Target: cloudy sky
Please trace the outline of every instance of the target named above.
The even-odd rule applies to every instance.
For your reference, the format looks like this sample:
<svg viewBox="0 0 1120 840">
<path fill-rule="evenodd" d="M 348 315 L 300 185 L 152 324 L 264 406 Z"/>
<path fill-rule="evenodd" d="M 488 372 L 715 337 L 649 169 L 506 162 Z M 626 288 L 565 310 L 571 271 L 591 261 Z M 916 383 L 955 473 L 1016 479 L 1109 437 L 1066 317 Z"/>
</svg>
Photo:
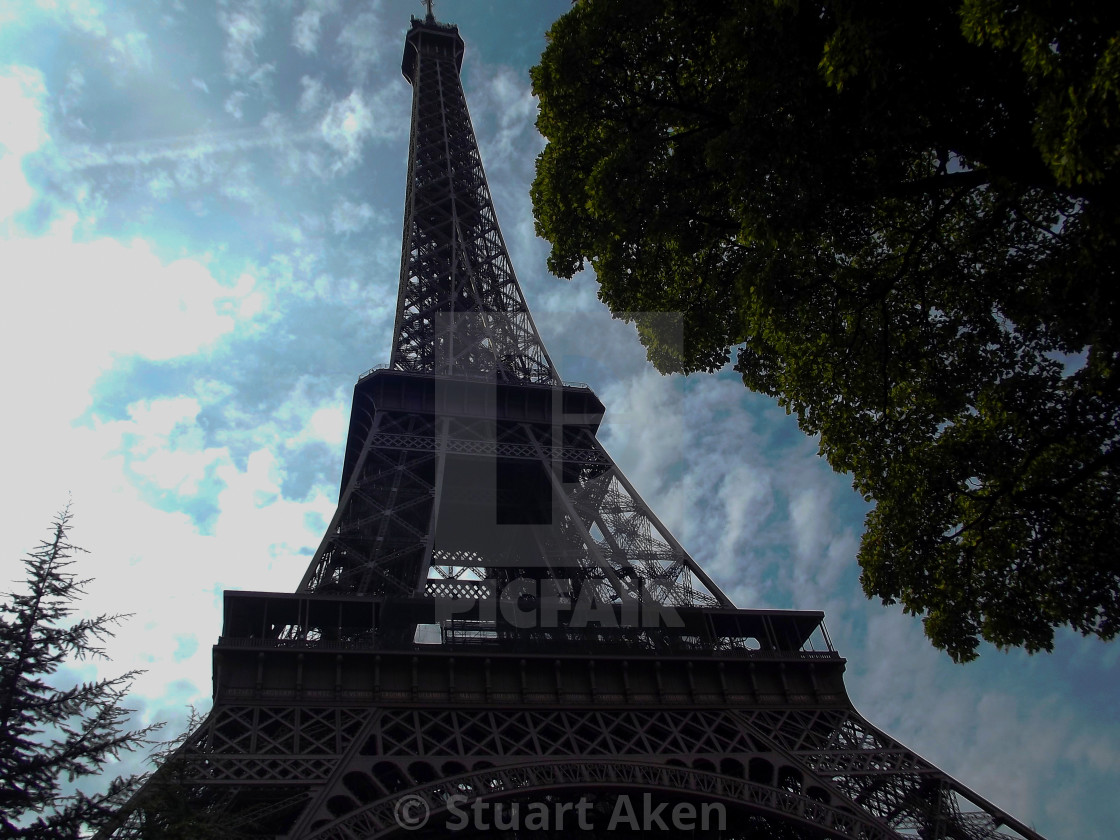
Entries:
<svg viewBox="0 0 1120 840">
<path fill-rule="evenodd" d="M 0 351 L 4 369 L 0 585 L 19 577 L 18 557 L 45 535 L 52 514 L 72 497 L 83 572 L 96 578 L 85 604 L 90 611 L 135 613 L 111 646 L 103 674 L 143 667 L 132 697 L 140 717 L 181 727 L 188 704 L 209 705 L 211 647 L 219 634 L 222 589 L 293 590 L 335 507 L 351 388 L 359 374 L 388 358 L 399 264 L 410 92 L 398 69 L 408 17 L 424 10 L 411 0 L 2 0 L 0 8 Z M 459 25 L 469 48 L 462 74 L 499 218 L 539 329 L 565 379 L 589 382 L 608 406 L 605 445 L 667 525 L 741 607 L 825 609 L 855 703 L 872 721 L 1049 837 L 1114 838 L 1120 782 L 1120 647 L 1062 634 L 1055 654 L 1031 657 L 985 649 L 979 662 L 957 667 L 925 642 L 919 621 L 863 598 L 854 559 L 866 506 L 777 405 L 744 389 L 733 374 L 668 379 L 649 370 L 631 327 L 612 321 L 597 300 L 592 276 L 559 281 L 545 270 L 546 245 L 534 237 L 527 188 L 540 147 L 527 71 L 544 46 L 543 33 L 569 0 L 439 0 L 438 16 Z"/>
</svg>

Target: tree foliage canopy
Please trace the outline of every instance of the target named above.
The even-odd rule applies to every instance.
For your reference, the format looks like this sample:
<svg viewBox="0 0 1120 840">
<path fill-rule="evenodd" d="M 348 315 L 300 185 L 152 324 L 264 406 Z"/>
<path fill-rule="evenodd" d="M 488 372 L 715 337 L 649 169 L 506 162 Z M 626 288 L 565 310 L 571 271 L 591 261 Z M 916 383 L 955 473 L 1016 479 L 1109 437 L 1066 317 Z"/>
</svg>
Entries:
<svg viewBox="0 0 1120 840">
<path fill-rule="evenodd" d="M 23 558 L 26 586 L 0 602 L 0 840 L 76 840 L 111 817 L 138 782 L 137 777 L 113 778 L 95 795 L 65 787 L 79 779 L 101 775 L 107 763 L 142 744 L 155 726 L 129 731 L 124 724 L 130 711 L 120 705 L 135 673 L 59 688 L 52 678 L 65 663 L 77 659 L 102 657 L 102 643 L 122 616 L 101 616 L 69 622 L 86 581 L 77 579 L 71 569 L 76 548 L 67 542 L 71 516 L 66 510 L 54 521 L 53 536 Z"/>
<path fill-rule="evenodd" d="M 652 362 L 663 372 L 717 371 L 732 358 L 747 387 L 776 397 L 873 506 L 859 555 L 865 592 L 923 616 L 928 637 L 958 661 L 975 657 L 980 642 L 1050 650 L 1056 626 L 1112 639 L 1120 626 L 1120 521 L 1118 359 L 1120 188 L 1120 4 L 1107 0 L 1062 4 L 1045 1 L 936 0 L 932 2 L 753 0 L 745 2 L 578 0 L 549 32 L 549 45 L 531 76 L 541 109 L 537 126 L 549 142 L 539 160 L 533 195 L 538 232 L 552 243 L 550 269 L 567 278 L 590 263 L 600 283 L 600 296 L 616 315 L 635 321 Z M 664 311 L 682 314 L 684 345 L 665 326 Z"/>
</svg>

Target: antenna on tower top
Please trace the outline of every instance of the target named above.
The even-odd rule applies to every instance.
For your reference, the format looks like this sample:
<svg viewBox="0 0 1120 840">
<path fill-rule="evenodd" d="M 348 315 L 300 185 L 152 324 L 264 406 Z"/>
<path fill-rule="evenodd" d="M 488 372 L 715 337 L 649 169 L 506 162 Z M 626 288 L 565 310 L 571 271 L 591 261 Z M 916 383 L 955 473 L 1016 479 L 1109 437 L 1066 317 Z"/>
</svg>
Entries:
<svg viewBox="0 0 1120 840">
<path fill-rule="evenodd" d="M 420 0 L 427 7 L 427 12 L 425 21 L 431 24 L 435 20 L 433 12 L 433 0 Z"/>
</svg>

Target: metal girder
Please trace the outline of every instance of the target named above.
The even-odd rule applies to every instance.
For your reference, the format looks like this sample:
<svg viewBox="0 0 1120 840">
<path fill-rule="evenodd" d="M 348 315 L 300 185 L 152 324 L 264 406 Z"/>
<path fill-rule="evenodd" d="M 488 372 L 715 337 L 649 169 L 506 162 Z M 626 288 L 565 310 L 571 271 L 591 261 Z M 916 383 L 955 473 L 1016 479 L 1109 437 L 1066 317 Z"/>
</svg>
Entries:
<svg viewBox="0 0 1120 840">
<path fill-rule="evenodd" d="M 416 64 L 409 70 L 414 92 L 402 263 L 391 367 L 401 370 L 444 374 L 487 373 L 501 381 L 556 384 L 560 381 L 532 321 L 501 235 L 459 77 L 455 52 L 443 49 L 425 49 L 423 44 L 412 52 Z"/>
<path fill-rule="evenodd" d="M 731 809 L 730 837 L 745 814 L 762 814 L 821 836 L 861 838 L 1032 838 L 1037 837 L 908 750 L 870 727 L 848 705 L 821 707 L 787 701 L 777 709 L 658 705 L 617 703 L 595 708 L 552 706 L 386 706 L 342 707 L 305 704 L 219 704 L 181 755 L 189 785 L 230 790 L 232 807 L 261 808 L 261 790 L 282 791 L 289 799 L 301 791 L 304 804 L 285 838 L 373 838 L 396 831 L 393 806 L 406 795 L 423 798 L 436 819 L 446 813 L 449 794 L 492 801 L 517 796 L 528 802 L 564 790 L 605 797 L 628 790 L 653 791 L 667 797 L 725 803 Z M 809 739 L 799 737 L 799 727 L 813 731 Z M 121 829 L 118 838 L 139 836 Z"/>
<path fill-rule="evenodd" d="M 640 582 L 646 596 L 670 606 L 732 605 L 651 511 L 591 433 L 584 429 L 557 436 L 549 423 L 478 424 L 469 418 L 444 416 L 435 424 L 427 416 L 377 412 L 332 523 L 304 578 L 303 590 L 376 594 L 413 592 L 418 558 L 427 552 L 426 570 L 443 557 L 458 555 L 473 567 L 494 569 L 538 564 L 538 560 L 439 543 L 439 511 L 434 501 L 449 509 L 474 499 L 461 499 L 441 485 L 441 471 L 451 455 L 463 463 L 491 465 L 498 461 L 528 462 L 551 482 L 555 518 L 536 527 L 535 551 L 584 570 L 602 603 L 620 602 L 636 590 L 628 581 Z M 473 521 L 476 529 L 493 528 L 500 544 L 501 527 L 491 510 L 489 522 L 483 516 Z"/>
</svg>

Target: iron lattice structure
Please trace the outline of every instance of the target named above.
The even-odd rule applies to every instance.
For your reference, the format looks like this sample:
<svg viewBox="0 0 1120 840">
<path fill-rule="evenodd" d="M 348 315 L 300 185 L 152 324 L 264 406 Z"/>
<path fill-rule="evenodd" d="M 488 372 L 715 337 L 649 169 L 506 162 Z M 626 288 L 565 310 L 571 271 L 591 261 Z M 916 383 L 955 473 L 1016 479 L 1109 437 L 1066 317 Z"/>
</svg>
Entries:
<svg viewBox="0 0 1120 840">
<path fill-rule="evenodd" d="M 558 384 L 559 379 L 536 330 L 516 277 L 497 221 L 458 72 L 465 49 L 456 29 L 432 21 L 410 32 L 401 69 L 414 91 L 402 262 L 391 367 L 398 370 L 532 384 Z"/>
<path fill-rule="evenodd" d="M 183 802 L 206 836 L 365 840 L 399 832 L 402 800 L 430 816 L 416 836 L 441 836 L 454 798 L 509 804 L 591 802 L 592 834 L 608 834 L 610 803 L 624 792 L 674 803 L 717 803 L 726 809 L 726 826 L 705 834 L 733 838 L 924 838 L 1041 840 L 1038 835 L 871 725 L 854 710 L 842 683 L 844 663 L 827 638 L 821 612 L 738 610 L 653 514 L 595 438 L 604 408 L 589 387 L 561 382 L 531 319 L 500 234 L 459 78 L 464 46 L 457 29 L 428 19 L 411 21 L 402 68 L 414 91 L 402 264 L 391 365 L 365 374 L 356 385 L 337 512 L 296 593 L 226 592 L 223 634 L 214 648 L 214 709 L 165 767 L 135 798 L 109 835 L 119 838 L 159 837 Z M 530 832 L 475 831 L 478 836 L 555 836 Z"/>
</svg>

